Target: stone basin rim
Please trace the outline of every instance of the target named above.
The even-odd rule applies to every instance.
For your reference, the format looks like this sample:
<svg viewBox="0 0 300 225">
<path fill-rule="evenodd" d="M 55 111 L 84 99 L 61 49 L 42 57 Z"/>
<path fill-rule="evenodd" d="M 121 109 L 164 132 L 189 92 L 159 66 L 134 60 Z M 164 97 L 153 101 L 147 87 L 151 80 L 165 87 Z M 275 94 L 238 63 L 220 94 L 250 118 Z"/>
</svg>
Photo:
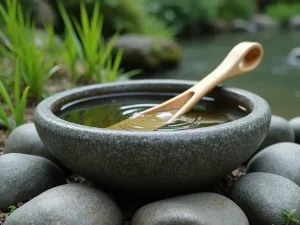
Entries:
<svg viewBox="0 0 300 225">
<path fill-rule="evenodd" d="M 59 99 L 68 97 L 77 94 L 100 88 L 111 87 L 119 85 L 146 85 L 144 84 L 159 85 L 166 84 L 183 85 L 191 86 L 197 83 L 197 81 L 173 79 L 146 79 L 142 80 L 134 80 L 113 82 L 113 83 L 87 85 L 82 87 L 78 87 L 60 92 L 49 97 L 40 102 L 37 107 L 34 114 L 34 121 L 39 120 L 39 124 L 42 120 L 46 124 L 51 124 L 52 128 L 63 129 L 67 129 L 70 131 L 77 132 L 107 134 L 127 136 L 135 136 L 140 137 L 152 135 L 153 136 L 164 136 L 185 135 L 193 133 L 199 133 L 216 130 L 224 130 L 224 131 L 237 126 L 245 126 L 250 123 L 255 123 L 260 118 L 264 116 L 265 112 L 269 111 L 269 105 L 263 98 L 251 92 L 239 88 L 219 85 L 217 88 L 239 95 L 246 99 L 250 103 L 246 103 L 252 108 L 249 114 L 236 120 L 225 123 L 212 126 L 192 129 L 174 131 L 170 132 L 160 131 L 151 132 L 143 131 L 135 131 L 111 130 L 103 128 L 94 127 L 77 124 L 62 119 L 54 114 L 54 109 L 57 104 L 59 104 Z M 69 102 L 75 101 L 73 99 Z M 66 101 L 63 105 L 68 103 Z"/>
</svg>

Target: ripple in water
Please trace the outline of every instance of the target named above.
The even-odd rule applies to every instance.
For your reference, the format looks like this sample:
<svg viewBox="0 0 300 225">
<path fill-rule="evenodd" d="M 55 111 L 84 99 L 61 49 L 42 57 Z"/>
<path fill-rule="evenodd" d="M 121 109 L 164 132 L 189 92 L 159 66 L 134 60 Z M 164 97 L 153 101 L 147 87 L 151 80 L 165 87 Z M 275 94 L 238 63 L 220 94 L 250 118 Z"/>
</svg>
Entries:
<svg viewBox="0 0 300 225">
<path fill-rule="evenodd" d="M 64 106 L 56 113 L 56 115 L 67 121 L 87 126 L 102 128 L 107 128 L 131 117 L 131 119 L 122 124 L 109 129 L 127 130 L 136 131 L 142 131 L 152 126 L 156 127 L 157 123 L 166 125 L 156 129 L 160 131 L 172 131 L 193 129 L 225 123 L 243 117 L 249 113 L 244 108 L 225 102 L 220 102 L 213 99 L 204 98 L 194 109 L 170 123 L 166 124 L 166 123 L 172 116 L 175 111 L 161 112 L 150 115 L 142 115 L 141 112 L 147 109 L 155 106 L 169 99 L 175 95 L 171 93 L 160 94 L 146 93 L 131 93 L 124 95 L 114 95 L 97 97 L 74 102 Z M 137 119 L 139 123 L 135 123 Z"/>
</svg>

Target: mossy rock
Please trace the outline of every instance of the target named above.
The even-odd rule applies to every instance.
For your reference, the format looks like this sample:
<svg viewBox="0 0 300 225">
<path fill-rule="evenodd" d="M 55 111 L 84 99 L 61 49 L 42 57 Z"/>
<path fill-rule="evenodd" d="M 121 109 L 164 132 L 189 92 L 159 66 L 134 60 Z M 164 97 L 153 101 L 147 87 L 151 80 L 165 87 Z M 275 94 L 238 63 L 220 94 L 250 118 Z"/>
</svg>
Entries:
<svg viewBox="0 0 300 225">
<path fill-rule="evenodd" d="M 181 58 L 181 50 L 179 45 L 174 41 L 161 38 L 157 38 L 151 37 L 144 35 L 132 34 L 128 34 L 119 36 L 115 44 L 114 52 L 120 49 L 123 51 L 123 57 L 122 64 L 125 69 L 142 69 L 145 71 L 155 71 L 167 67 L 171 67 L 176 65 L 180 62 Z"/>
</svg>

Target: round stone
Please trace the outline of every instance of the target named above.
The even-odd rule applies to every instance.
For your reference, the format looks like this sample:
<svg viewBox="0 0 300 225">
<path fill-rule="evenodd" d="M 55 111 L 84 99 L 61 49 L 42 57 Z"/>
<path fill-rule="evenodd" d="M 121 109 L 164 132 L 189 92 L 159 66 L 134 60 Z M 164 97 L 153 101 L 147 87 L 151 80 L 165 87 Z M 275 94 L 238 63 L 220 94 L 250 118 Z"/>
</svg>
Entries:
<svg viewBox="0 0 300 225">
<path fill-rule="evenodd" d="M 269 130 L 264 140 L 258 149 L 259 151 L 271 145 L 282 142 L 294 142 L 295 140 L 295 136 L 294 132 L 292 128 L 287 120 L 281 117 L 273 115 L 271 119 Z"/>
<path fill-rule="evenodd" d="M 286 218 L 282 212 L 284 210 L 289 211 L 296 210 L 294 216 L 300 219 L 300 188 L 298 185 L 286 178 L 275 174 L 256 172 L 254 173 L 250 173 L 237 180 L 231 191 L 231 199 L 238 205 L 239 205 L 246 215 L 250 223 L 250 224 L 257 225 L 261 224 L 265 225 L 286 224 Z"/>
<path fill-rule="evenodd" d="M 299 144 L 300 144 L 300 117 L 298 117 L 291 119 L 289 122 L 290 126 L 293 128 L 295 135 L 295 142 Z"/>
<path fill-rule="evenodd" d="M 57 164 L 59 164 L 57 159 L 50 153 L 41 140 L 39 136 L 35 127 L 34 123 L 29 123 L 22 125 L 13 130 L 11 134 L 9 136 L 6 142 L 4 153 L 4 154 L 9 153 L 20 153 L 38 156 L 46 158 Z"/>
<path fill-rule="evenodd" d="M 276 174 L 287 178 L 291 180 L 300 186 L 300 165 L 299 161 L 300 157 L 300 145 L 293 143 L 283 142 L 285 143 L 278 143 L 270 146 L 266 148 L 254 156 L 249 163 L 247 169 L 247 173 L 256 172 L 263 172 Z"/>
<path fill-rule="evenodd" d="M 122 215 L 116 203 L 106 194 L 100 190 L 83 184 L 66 184 L 51 189 L 34 198 L 13 212 L 6 220 L 5 225 L 103 225 L 122 225 Z"/>
<path fill-rule="evenodd" d="M 168 199 L 155 202 L 147 205 L 139 209 L 133 217 L 132 225 L 151 225 L 174 224 L 182 225 L 186 224 L 194 225 L 198 224 L 205 225 L 248 225 L 249 223 L 247 218 L 241 209 L 232 201 L 224 196 L 214 193 L 197 193 L 195 194 L 185 195 Z"/>
<path fill-rule="evenodd" d="M 6 210 L 9 206 L 14 205 L 18 202 L 26 201 L 53 187 L 60 185 L 64 183 L 64 179 L 63 175 L 61 171 L 55 164 L 50 161 L 46 159 L 41 157 L 23 154 L 15 153 L 8 154 L 0 155 L 0 209 Z"/>
</svg>

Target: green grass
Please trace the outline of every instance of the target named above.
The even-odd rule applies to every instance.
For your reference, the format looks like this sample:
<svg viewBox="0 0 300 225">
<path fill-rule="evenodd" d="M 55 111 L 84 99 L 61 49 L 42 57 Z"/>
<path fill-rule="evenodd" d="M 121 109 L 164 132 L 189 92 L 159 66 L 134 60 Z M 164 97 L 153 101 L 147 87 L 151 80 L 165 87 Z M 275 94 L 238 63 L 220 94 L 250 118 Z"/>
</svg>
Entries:
<svg viewBox="0 0 300 225">
<path fill-rule="evenodd" d="M 2 47 L 2 51 L 5 52 L 8 57 L 13 58 L 20 58 L 20 66 L 22 79 L 27 85 L 31 87 L 30 92 L 31 96 L 38 101 L 42 100 L 43 98 L 47 96 L 44 90 L 45 86 L 50 78 L 59 68 L 59 66 L 55 66 L 56 58 L 51 56 L 50 54 L 45 54 L 48 45 L 48 41 L 44 40 L 42 45 L 40 48 L 36 48 L 35 37 L 36 39 L 36 30 L 34 24 L 30 22 L 28 17 L 24 16 L 20 5 L 17 0 L 6 0 L 7 10 L 0 4 L 0 15 L 3 17 L 6 29 L 6 33 L 1 33 L 1 36 L 5 43 L 6 49 Z M 53 43 L 54 35 L 53 29 L 48 25 L 47 30 L 49 37 L 51 48 L 51 40 Z"/>
<path fill-rule="evenodd" d="M 28 92 L 30 87 L 26 87 L 21 96 L 20 75 L 19 60 L 17 60 L 15 68 L 14 79 L 14 102 L 11 98 L 2 82 L 0 80 L 0 95 L 2 98 L 7 107 L 7 110 L 5 107 L 2 102 L 0 105 L 0 118 L 1 120 L 8 129 L 11 132 L 14 128 L 14 126 L 10 118 L 12 117 L 16 126 L 16 127 L 22 125 L 24 122 L 24 115 L 26 107 L 27 102 L 27 98 Z"/>
<path fill-rule="evenodd" d="M 75 83 L 80 79 L 81 74 L 77 74 L 76 67 L 78 61 L 84 67 L 84 74 L 82 75 L 84 79 L 91 83 L 95 82 L 99 83 L 106 82 L 111 82 L 118 79 L 120 68 L 120 63 L 122 59 L 122 54 L 121 50 L 118 51 L 115 59 L 112 58 L 114 45 L 116 41 L 117 35 L 114 35 L 106 44 L 102 38 L 103 17 L 99 14 L 100 10 L 99 2 L 95 3 L 94 9 L 91 18 L 89 18 L 85 4 L 81 1 L 80 10 L 80 21 L 73 19 L 71 19 L 66 10 L 60 1 L 58 4 L 66 29 L 66 34 L 65 49 L 63 56 L 71 75 L 72 82 Z M 131 71 L 129 75 L 134 75 L 140 72 L 138 71 Z"/>
<path fill-rule="evenodd" d="M 280 21 L 282 25 L 282 26 L 286 27 L 287 26 L 290 19 L 294 16 L 300 13 L 300 3 L 290 3 L 278 2 L 278 3 L 271 5 L 267 8 L 266 13 L 271 17 Z"/>
<path fill-rule="evenodd" d="M 290 211 L 284 210 L 282 210 L 282 213 L 286 220 L 285 224 L 283 225 L 292 225 L 290 224 L 294 222 L 298 224 L 300 223 L 299 217 L 298 219 L 294 214 L 296 213 L 296 209 L 294 209 Z"/>
</svg>

